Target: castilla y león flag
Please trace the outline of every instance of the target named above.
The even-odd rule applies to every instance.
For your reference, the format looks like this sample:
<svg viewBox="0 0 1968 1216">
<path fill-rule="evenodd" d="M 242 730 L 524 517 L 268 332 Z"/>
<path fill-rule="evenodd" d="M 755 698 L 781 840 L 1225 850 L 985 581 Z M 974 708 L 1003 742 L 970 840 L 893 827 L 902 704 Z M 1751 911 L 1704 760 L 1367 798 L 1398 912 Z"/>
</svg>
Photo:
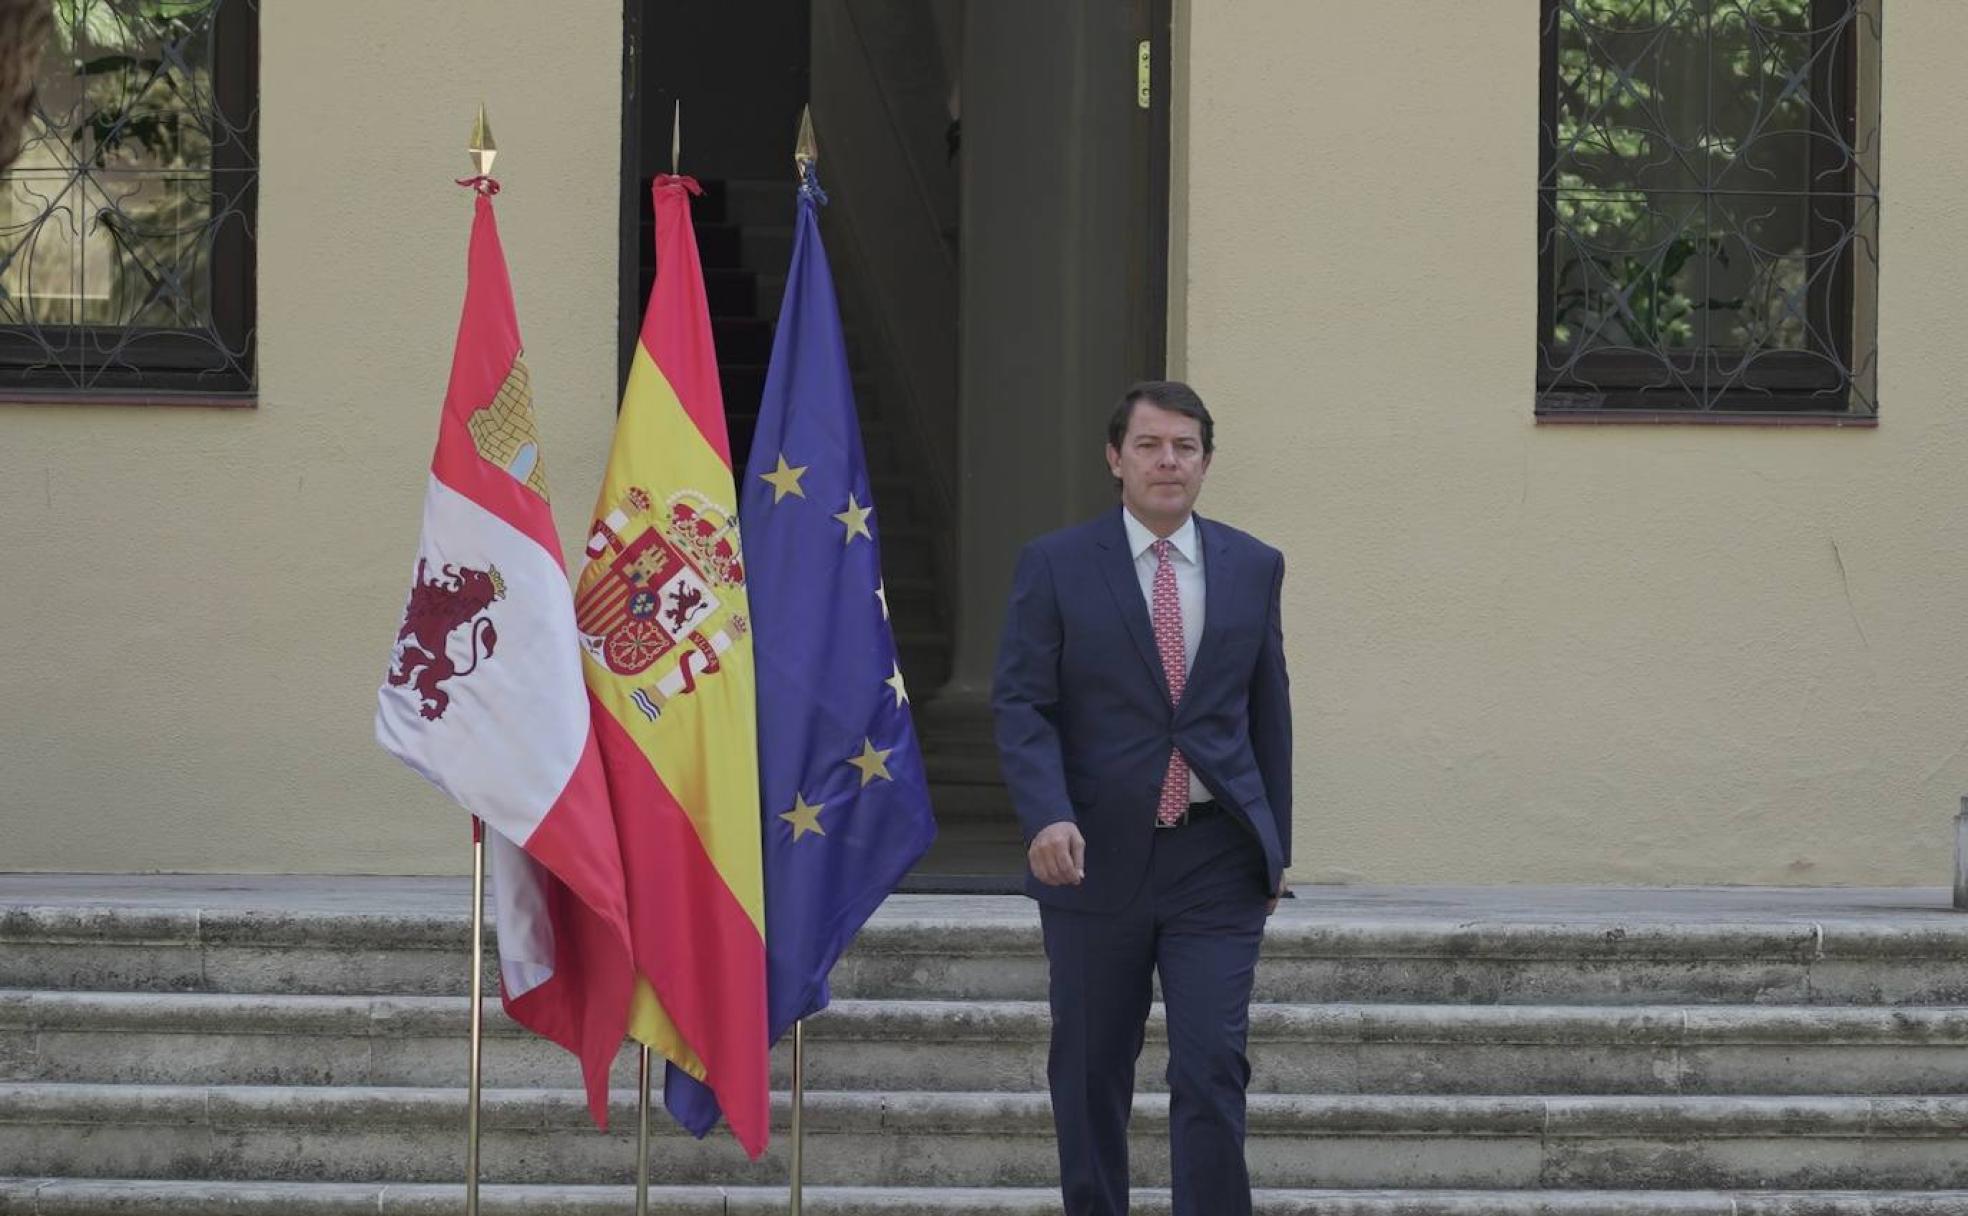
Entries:
<svg viewBox="0 0 1968 1216">
<path fill-rule="evenodd" d="M 406 612 L 379 695 L 375 730 L 380 744 L 484 822 L 496 905 L 502 999 L 512 1018 L 579 1056 L 593 1118 L 606 1126 L 609 1068 L 622 1043 L 634 985 L 621 854 L 581 664 L 574 609 L 551 508 L 510 286 L 487 179 L 478 179 L 464 307 L 425 498 L 422 533 Z"/>
<path fill-rule="evenodd" d="M 688 205 L 695 181 L 666 175 L 654 184 L 657 273 L 633 361 L 576 594 L 576 618 L 623 853 L 633 954 L 640 975 L 629 1030 L 669 1062 L 665 1103 L 692 1133 L 705 1135 L 719 1108 L 740 1144 L 754 1158 L 767 1146 L 769 1121 L 762 887 L 753 661 L 745 569 L 739 541 L 734 482 L 702 276 Z M 715 1094 L 715 1105 L 694 1100 L 701 1085 Z"/>
</svg>

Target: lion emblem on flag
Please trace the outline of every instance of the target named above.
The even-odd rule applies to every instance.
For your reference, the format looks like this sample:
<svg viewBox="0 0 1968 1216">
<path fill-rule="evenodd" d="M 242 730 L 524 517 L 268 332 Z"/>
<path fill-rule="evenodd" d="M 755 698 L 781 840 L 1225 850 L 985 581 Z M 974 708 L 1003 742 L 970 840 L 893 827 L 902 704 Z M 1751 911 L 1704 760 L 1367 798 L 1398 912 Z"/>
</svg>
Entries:
<svg viewBox="0 0 1968 1216">
<path fill-rule="evenodd" d="M 397 688 L 414 683 L 422 717 L 433 722 L 442 717 L 452 698 L 440 685 L 446 680 L 470 675 L 482 660 L 493 655 L 498 633 L 485 611 L 505 594 L 505 583 L 495 565 L 483 570 L 446 564 L 437 578 L 428 577 L 428 560 L 421 557 L 397 641 L 399 646 L 386 682 Z M 461 626 L 467 629 L 471 665 L 461 668 L 448 656 L 450 638 Z"/>
<path fill-rule="evenodd" d="M 746 630 L 746 621 L 725 599 L 745 582 L 735 514 L 697 491 L 681 491 L 659 506 L 643 488 L 633 486 L 607 515 L 593 525 L 576 591 L 575 614 L 583 646 L 592 659 L 619 677 L 647 676 L 654 682 L 638 689 L 637 703 L 652 720 L 669 697 L 693 691 L 697 678 L 720 670 L 719 656 Z"/>
</svg>

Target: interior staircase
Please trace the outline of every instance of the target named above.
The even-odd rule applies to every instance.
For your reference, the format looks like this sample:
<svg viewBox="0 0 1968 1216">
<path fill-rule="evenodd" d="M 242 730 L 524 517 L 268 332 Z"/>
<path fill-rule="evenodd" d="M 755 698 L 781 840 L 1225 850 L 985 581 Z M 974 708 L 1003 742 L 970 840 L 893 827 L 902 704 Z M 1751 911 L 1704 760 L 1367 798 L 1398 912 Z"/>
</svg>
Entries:
<svg viewBox="0 0 1968 1216">
<path fill-rule="evenodd" d="M 1958 1216 L 1968 1209 L 1968 924 L 1946 911 L 1945 893 L 1323 890 L 1287 906 L 1268 931 L 1253 1017 L 1249 1157 L 1265 1216 Z M 463 1204 L 466 919 L 458 880 L 0 876 L 0 1215 L 456 1213 Z M 842 1216 L 1057 1213 L 1054 1148 L 1044 1084 L 1047 1021 L 1036 918 L 1021 898 L 920 896 L 892 898 L 836 973 L 836 1002 L 810 1028 L 806 1210 Z M 589 1126 L 572 1058 L 509 1025 L 491 1002 L 484 1109 L 485 1211 L 533 1214 L 630 1211 L 634 1116 L 629 1090 L 616 1092 L 610 1132 Z M 773 1149 L 749 1163 L 722 1131 L 699 1143 L 657 1119 L 653 1212 L 666 1216 L 784 1212 L 787 1101 L 781 1092 Z M 1151 1028 L 1134 1122 L 1137 1212 L 1168 1211 L 1162 1035 Z"/>
<path fill-rule="evenodd" d="M 904 888 L 915 891 L 1010 892 L 1018 887 L 1024 867 L 1022 842 L 996 767 L 989 722 L 975 710 L 934 706 L 932 695 L 949 677 L 954 639 L 953 573 L 948 569 L 948 521 L 937 520 L 927 491 L 910 472 L 920 455 L 909 450 L 896 411 L 902 405 L 883 398 L 871 366 L 866 309 L 873 306 L 858 289 L 853 261 L 830 247 L 830 261 L 836 278 L 882 553 L 885 586 L 904 676 L 914 698 L 939 830 L 938 842 Z M 708 181 L 692 205 L 736 469 L 742 471 L 750 452 L 790 257 L 795 196 L 791 181 Z M 647 299 L 654 273 L 653 222 L 645 215 L 641 243 L 641 298 Z"/>
</svg>

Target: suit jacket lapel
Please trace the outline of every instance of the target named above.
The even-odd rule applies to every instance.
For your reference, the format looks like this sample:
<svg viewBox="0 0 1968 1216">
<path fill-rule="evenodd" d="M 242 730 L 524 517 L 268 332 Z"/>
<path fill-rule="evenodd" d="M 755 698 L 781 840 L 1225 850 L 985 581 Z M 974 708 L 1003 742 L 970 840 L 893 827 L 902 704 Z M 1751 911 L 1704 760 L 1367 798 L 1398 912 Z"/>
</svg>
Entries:
<svg viewBox="0 0 1968 1216">
<path fill-rule="evenodd" d="M 1153 636 L 1152 628 L 1125 530 L 1117 508 L 1109 517 L 1097 540 L 1100 551 L 1098 564 L 1113 596 L 1122 621 L 1150 670 L 1155 685 L 1166 699 L 1168 695 L 1168 683 Z"/>
</svg>

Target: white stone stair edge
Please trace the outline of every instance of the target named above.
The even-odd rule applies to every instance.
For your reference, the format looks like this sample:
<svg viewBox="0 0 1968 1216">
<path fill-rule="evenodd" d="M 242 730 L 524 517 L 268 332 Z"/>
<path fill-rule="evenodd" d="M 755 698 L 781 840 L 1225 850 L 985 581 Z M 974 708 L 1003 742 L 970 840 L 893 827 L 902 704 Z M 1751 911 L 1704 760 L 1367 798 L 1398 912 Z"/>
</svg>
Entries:
<svg viewBox="0 0 1968 1216">
<path fill-rule="evenodd" d="M 1968 1191 L 1666 1191 L 1258 1190 L 1254 1205 L 1260 1216 L 1606 1216 L 1784 1216 L 1806 1210 L 1813 1216 L 1957 1216 L 1968 1209 Z M 463 1201 L 463 1184 L 154 1181 L 0 1177 L 0 1216 L 117 1216 L 132 1211 L 184 1214 L 224 1211 L 229 1216 L 388 1216 L 460 1209 Z M 989 1213 L 993 1216 L 1049 1216 L 1057 1211 L 1058 1193 L 1050 1188 L 910 1188 L 810 1187 L 803 1196 L 817 1216 L 918 1216 Z M 490 1185 L 481 1188 L 482 1205 L 488 1213 L 623 1211 L 633 1192 L 626 1186 Z M 655 1211 L 693 1216 L 763 1216 L 786 1211 L 787 1195 L 783 1187 L 661 1186 L 650 1190 Z M 1136 1189 L 1132 1207 L 1141 1216 L 1158 1216 L 1170 1208 L 1167 1190 Z"/>
<path fill-rule="evenodd" d="M 1600 960 L 1760 958 L 1808 964 L 1829 959 L 1940 958 L 1968 960 L 1968 916 L 1956 923 L 1884 924 L 1867 920 L 1613 921 L 1376 918 L 1369 913 L 1334 923 L 1287 909 L 1266 928 L 1266 957 L 1410 957 L 1484 961 L 1584 957 Z M 298 913 L 271 916 L 212 909 L 17 904 L 0 909 L 0 947 L 17 944 L 266 946 L 457 947 L 468 926 L 465 915 Z M 1039 950 L 1038 918 L 1022 900 L 1004 900 L 1005 910 L 988 915 L 945 916 L 920 914 L 907 896 L 891 898 L 864 929 L 857 943 L 864 951 L 988 955 Z"/>
<path fill-rule="evenodd" d="M 1543 1095 L 1434 1095 L 1252 1094 L 1248 1104 L 1251 1137 L 1305 1134 L 1378 1136 L 1392 1131 L 1581 1138 L 1649 1133 L 1816 1138 L 1957 1138 L 1968 1134 L 1968 1096 Z M 337 1126 L 398 1118 L 418 1121 L 459 1116 L 465 1105 L 461 1087 L 143 1085 L 119 1083 L 0 1082 L 0 1126 L 103 1123 L 235 1126 Z M 916 1135 L 928 1132 L 1052 1134 L 1049 1099 L 1041 1092 L 809 1091 L 805 1108 L 817 1134 L 901 1127 Z M 582 1090 L 486 1089 L 482 1097 L 483 1126 L 542 1131 L 590 1128 Z M 1152 1130 L 1167 1126 L 1168 1095 L 1143 1092 L 1134 1100 L 1133 1127 Z M 635 1092 L 615 1089 L 610 1096 L 612 1136 L 631 1126 Z M 787 1092 L 773 1092 L 775 1122 L 783 1124 L 791 1106 Z M 684 1135 L 665 1125 L 663 1135 Z"/>
<path fill-rule="evenodd" d="M 1615 1036 L 1621 1046 L 1711 1044 L 1968 1046 L 1968 1009 L 1960 1006 L 1624 1005 L 1488 1005 L 1258 1001 L 1251 1008 L 1251 1038 L 1261 1042 L 1465 1042 L 1471 1045 L 1570 1044 L 1584 1038 Z M 266 994 L 0 989 L 0 1028 L 200 1033 L 411 1035 L 460 1032 L 468 1025 L 469 999 L 461 996 Z M 896 1032 L 933 1032 L 938 1041 L 1042 1041 L 1050 1032 L 1045 1001 L 841 998 L 809 1021 L 809 1036 L 824 1041 L 886 1041 Z M 486 1031 L 490 1036 L 519 1038 L 529 1033 L 508 1018 L 495 997 L 484 1003 Z M 1150 1014 L 1149 1037 L 1166 1038 L 1165 1012 L 1158 1001 Z"/>
</svg>

